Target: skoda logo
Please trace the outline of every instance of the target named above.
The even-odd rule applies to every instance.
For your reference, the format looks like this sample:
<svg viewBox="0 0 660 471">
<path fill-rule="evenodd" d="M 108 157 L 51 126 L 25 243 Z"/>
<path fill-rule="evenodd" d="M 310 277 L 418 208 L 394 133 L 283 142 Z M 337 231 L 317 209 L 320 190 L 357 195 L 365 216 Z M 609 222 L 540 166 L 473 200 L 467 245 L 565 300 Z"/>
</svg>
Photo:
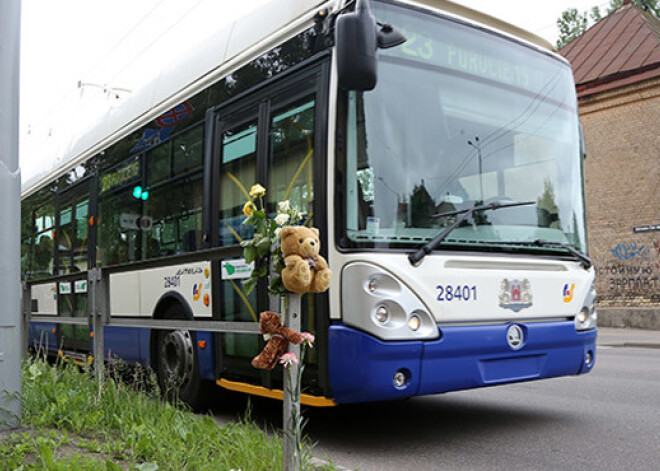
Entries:
<svg viewBox="0 0 660 471">
<path fill-rule="evenodd" d="M 523 340 L 523 331 L 519 326 L 514 324 L 509 327 L 507 331 L 507 340 L 510 347 L 514 349 L 518 349 L 522 346 Z"/>
</svg>

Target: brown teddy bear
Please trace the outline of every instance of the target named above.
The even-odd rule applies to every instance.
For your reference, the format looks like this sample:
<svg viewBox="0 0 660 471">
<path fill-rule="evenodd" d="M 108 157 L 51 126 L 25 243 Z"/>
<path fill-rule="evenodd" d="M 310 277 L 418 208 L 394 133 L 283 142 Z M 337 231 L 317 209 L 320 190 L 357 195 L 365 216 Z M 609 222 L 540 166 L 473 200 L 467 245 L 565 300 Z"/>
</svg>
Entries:
<svg viewBox="0 0 660 471">
<path fill-rule="evenodd" d="M 284 226 L 280 233 L 282 253 L 284 257 L 285 267 L 282 271 L 281 275 L 284 286 L 289 291 L 301 294 L 311 292 L 319 293 L 328 290 L 331 278 L 331 272 L 325 259 L 319 255 L 320 246 L 318 229 L 301 226 Z"/>
<path fill-rule="evenodd" d="M 271 311 L 265 311 L 260 314 L 260 333 L 269 335 L 269 339 L 266 345 L 260 354 L 252 360 L 252 366 L 259 369 L 271 370 L 275 368 L 280 357 L 287 351 L 288 343 L 290 342 L 296 345 L 301 344 L 303 340 L 302 336 L 298 333 L 282 325 L 280 316 L 276 313 Z"/>
</svg>

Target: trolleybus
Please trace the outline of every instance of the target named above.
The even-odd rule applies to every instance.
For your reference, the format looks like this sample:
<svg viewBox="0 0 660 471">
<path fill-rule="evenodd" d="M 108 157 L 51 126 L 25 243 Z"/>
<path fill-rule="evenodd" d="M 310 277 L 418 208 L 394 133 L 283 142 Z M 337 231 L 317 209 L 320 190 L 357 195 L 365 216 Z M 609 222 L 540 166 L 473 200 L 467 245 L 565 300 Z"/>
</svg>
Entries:
<svg viewBox="0 0 660 471">
<path fill-rule="evenodd" d="M 31 311 L 42 320 L 29 324 L 30 341 L 67 356 L 85 356 L 92 351 L 93 336 L 85 322 L 69 325 L 43 321 L 44 316 L 88 317 L 86 271 L 97 266 L 109 272 L 109 318 L 135 320 L 135 327 L 105 326 L 105 355 L 153 367 L 161 381 L 177 377 L 182 398 L 195 406 L 203 397 L 206 384 L 275 398 L 282 389 L 281 371 L 257 371 L 249 365 L 265 340 L 242 329 L 272 304 L 265 283 L 247 295 L 242 284 L 252 268 L 243 260 L 239 242 L 252 236 L 242 213 L 247 188 L 259 181 L 266 188 L 268 209 L 286 199 L 322 232 L 322 251 L 334 273 L 328 293 L 302 295 L 302 325 L 318 339 L 305 369 L 303 403 L 320 406 L 393 399 L 590 372 L 594 365 L 596 332 L 594 270 L 588 257 L 583 181 L 583 149 L 571 66 L 539 37 L 477 12 L 444 0 L 275 0 L 223 28 L 180 60 L 165 64 L 152 83 L 125 99 L 65 147 L 53 150 L 58 166 L 24 184 L 22 198 L 22 272 L 31 287 Z M 144 319 L 177 319 L 189 326 L 168 330 L 138 326 Z M 224 333 L 193 329 L 207 320 L 227 323 Z M 208 259 L 189 257 L 213 252 Z"/>
</svg>

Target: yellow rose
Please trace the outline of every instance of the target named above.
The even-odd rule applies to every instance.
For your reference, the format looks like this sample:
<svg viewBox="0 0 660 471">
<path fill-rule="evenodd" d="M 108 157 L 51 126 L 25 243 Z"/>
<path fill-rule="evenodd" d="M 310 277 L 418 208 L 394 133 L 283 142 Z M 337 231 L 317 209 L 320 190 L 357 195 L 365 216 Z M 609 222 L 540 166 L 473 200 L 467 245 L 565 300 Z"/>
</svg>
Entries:
<svg viewBox="0 0 660 471">
<path fill-rule="evenodd" d="M 256 208 L 253 202 L 249 201 L 244 205 L 243 209 L 243 213 L 248 217 L 252 215 L 256 209 Z"/>
<path fill-rule="evenodd" d="M 257 183 L 257 184 L 253 185 L 250 190 L 249 195 L 254 198 L 263 196 L 266 194 L 266 190 L 264 187 Z"/>
</svg>

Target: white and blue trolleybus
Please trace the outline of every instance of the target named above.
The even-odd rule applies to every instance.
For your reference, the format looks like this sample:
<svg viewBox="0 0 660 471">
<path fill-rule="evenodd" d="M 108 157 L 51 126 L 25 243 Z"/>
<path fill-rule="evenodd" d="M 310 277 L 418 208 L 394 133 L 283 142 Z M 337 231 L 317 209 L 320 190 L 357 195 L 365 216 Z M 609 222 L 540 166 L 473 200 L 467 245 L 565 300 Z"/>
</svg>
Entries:
<svg viewBox="0 0 660 471">
<path fill-rule="evenodd" d="M 22 199 L 22 271 L 30 290 L 30 342 L 52 353 L 82 359 L 94 350 L 89 324 L 88 269 L 99 268 L 107 275 L 109 314 L 103 337 L 106 356 L 152 367 L 163 385 L 174 377 L 181 397 L 195 407 L 205 398 L 208 385 L 270 397 L 282 397 L 282 371 L 262 372 L 249 365 L 265 344 L 257 329 L 258 313 L 273 306 L 265 281 L 247 295 L 243 283 L 253 268 L 243 260 L 240 241 L 251 238 L 250 226 L 243 225 L 246 191 L 257 181 L 267 188 L 266 203 L 274 213 L 277 201 L 289 200 L 322 233 L 322 251 L 334 273 L 328 293 L 302 295 L 302 327 L 318 338 L 304 373 L 302 403 L 319 406 L 392 399 L 590 372 L 594 365 L 596 333 L 594 270 L 588 257 L 583 182 L 583 148 L 571 66 L 542 39 L 491 17 L 444 0 L 275 0 L 222 28 L 185 56 L 162 67 L 151 84 L 128 96 L 63 147 L 47 149 L 56 165 L 24 183 Z M 154 321 L 179 321 L 175 328 L 154 328 Z M 81 319 L 68 325 L 56 322 L 57 316 Z"/>
</svg>

